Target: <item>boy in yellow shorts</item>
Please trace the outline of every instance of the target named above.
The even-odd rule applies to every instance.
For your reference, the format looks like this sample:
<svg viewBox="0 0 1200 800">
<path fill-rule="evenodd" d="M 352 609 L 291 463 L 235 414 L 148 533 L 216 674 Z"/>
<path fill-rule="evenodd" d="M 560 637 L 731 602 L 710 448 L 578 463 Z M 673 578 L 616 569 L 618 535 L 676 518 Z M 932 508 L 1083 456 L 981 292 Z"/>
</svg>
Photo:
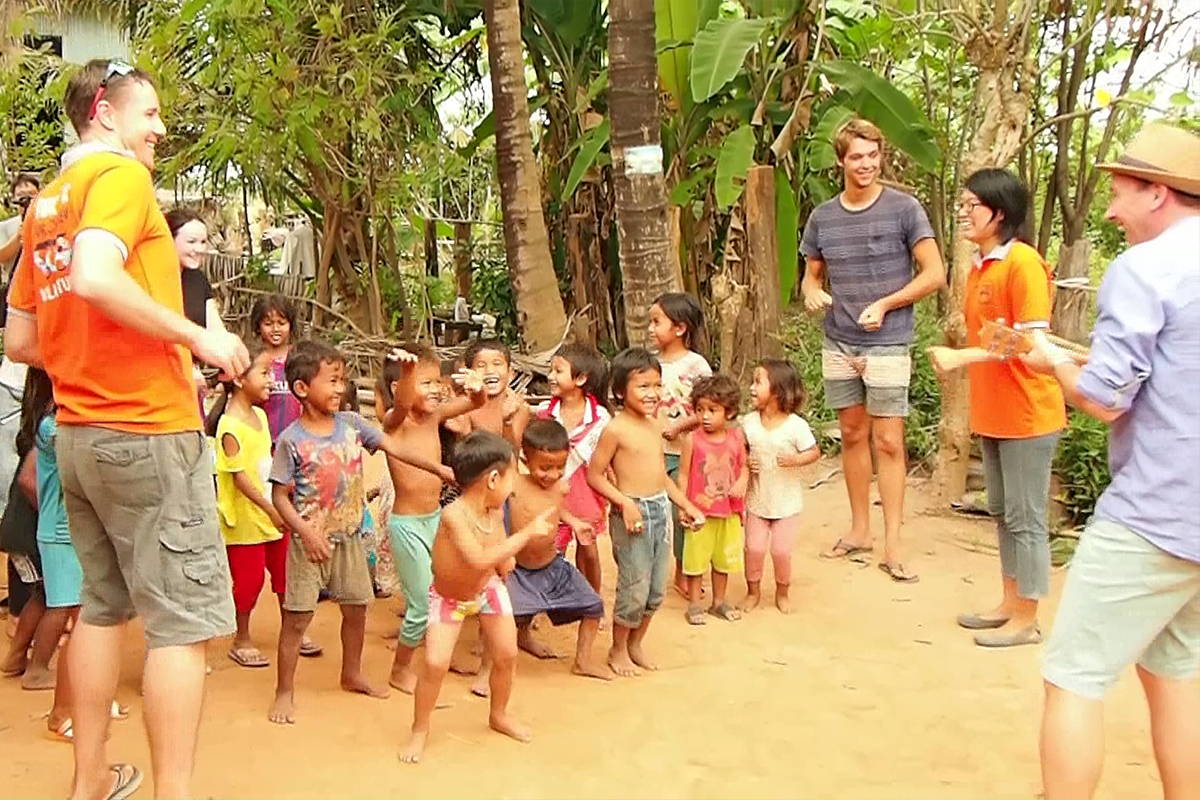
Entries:
<svg viewBox="0 0 1200 800">
<path fill-rule="evenodd" d="M 711 568 L 713 598 L 708 613 L 731 622 L 740 618 L 740 612 L 725 601 L 729 574 L 742 572 L 744 542 L 741 517 L 748 481 L 745 439 L 740 429 L 729 424 L 738 415 L 740 394 L 735 382 L 726 375 L 718 374 L 697 381 L 693 388 L 691 401 L 701 425 L 682 445 L 678 481 L 688 498 L 706 517 L 702 526 L 684 532 L 683 571 L 687 579 L 689 604 L 685 617 L 690 624 L 699 625 L 705 623 L 704 610 L 700 603 L 702 575 Z"/>
</svg>

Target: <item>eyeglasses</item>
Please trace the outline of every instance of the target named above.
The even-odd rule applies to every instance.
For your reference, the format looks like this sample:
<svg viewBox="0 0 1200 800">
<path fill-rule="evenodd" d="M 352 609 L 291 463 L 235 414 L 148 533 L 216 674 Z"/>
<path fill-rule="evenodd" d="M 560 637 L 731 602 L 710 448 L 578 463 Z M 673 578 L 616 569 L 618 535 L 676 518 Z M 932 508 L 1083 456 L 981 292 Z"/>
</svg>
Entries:
<svg viewBox="0 0 1200 800">
<path fill-rule="evenodd" d="M 90 107 L 88 120 L 94 119 L 98 109 L 98 105 L 105 96 L 109 81 L 116 77 L 120 77 L 129 75 L 134 72 L 134 67 L 124 61 L 114 60 L 109 63 L 104 77 L 100 83 Z"/>
<path fill-rule="evenodd" d="M 966 200 L 959 200 L 958 209 L 968 214 L 972 213 L 975 209 L 984 205 L 984 204 L 977 200 L 964 199 Z"/>
</svg>

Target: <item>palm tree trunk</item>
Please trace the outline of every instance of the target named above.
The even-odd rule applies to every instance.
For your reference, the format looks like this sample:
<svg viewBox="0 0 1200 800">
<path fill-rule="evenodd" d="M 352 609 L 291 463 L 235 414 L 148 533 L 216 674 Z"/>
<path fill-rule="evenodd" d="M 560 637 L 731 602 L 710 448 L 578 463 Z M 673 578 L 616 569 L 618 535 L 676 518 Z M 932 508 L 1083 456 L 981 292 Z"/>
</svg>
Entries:
<svg viewBox="0 0 1200 800">
<path fill-rule="evenodd" d="M 648 338 L 647 321 L 649 306 L 660 293 L 680 290 L 677 272 L 672 265 L 671 238 L 661 148 L 654 0 L 611 0 L 609 7 L 609 30 L 611 141 L 618 240 L 626 330 L 630 347 L 644 344 Z"/>
<path fill-rule="evenodd" d="M 496 146 L 507 262 L 513 282 L 518 322 L 526 347 L 535 352 L 555 347 L 566 329 L 566 316 L 553 265 L 541 200 L 540 175 L 533 153 L 518 0 L 489 0 L 485 5 L 489 62 L 496 126 Z"/>
</svg>

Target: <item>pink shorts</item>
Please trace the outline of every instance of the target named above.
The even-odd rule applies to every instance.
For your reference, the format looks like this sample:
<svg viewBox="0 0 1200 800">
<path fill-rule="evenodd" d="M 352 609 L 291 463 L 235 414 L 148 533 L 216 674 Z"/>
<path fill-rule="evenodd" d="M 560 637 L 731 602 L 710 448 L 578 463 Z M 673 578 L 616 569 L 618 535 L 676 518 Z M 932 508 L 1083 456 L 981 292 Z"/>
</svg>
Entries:
<svg viewBox="0 0 1200 800">
<path fill-rule="evenodd" d="M 506 585 L 497 575 L 493 575 L 480 593 L 475 599 L 464 601 L 441 596 L 431 584 L 429 592 L 429 619 L 431 623 L 450 624 L 461 624 L 467 617 L 479 615 L 512 616 L 513 611 Z"/>
</svg>

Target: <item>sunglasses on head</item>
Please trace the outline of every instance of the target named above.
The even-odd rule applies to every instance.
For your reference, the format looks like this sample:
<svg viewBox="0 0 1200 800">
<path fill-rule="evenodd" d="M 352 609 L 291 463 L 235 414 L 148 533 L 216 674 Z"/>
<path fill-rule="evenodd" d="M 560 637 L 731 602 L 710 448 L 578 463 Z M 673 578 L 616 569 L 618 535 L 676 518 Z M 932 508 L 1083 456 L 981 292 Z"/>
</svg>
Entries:
<svg viewBox="0 0 1200 800">
<path fill-rule="evenodd" d="M 106 93 L 109 81 L 116 77 L 121 77 L 129 75 L 134 72 L 134 67 L 124 61 L 114 60 L 109 63 L 104 77 L 100 83 L 90 107 L 89 116 L 89 120 L 94 119 L 98 109 L 98 105 L 104 97 Z"/>
</svg>

